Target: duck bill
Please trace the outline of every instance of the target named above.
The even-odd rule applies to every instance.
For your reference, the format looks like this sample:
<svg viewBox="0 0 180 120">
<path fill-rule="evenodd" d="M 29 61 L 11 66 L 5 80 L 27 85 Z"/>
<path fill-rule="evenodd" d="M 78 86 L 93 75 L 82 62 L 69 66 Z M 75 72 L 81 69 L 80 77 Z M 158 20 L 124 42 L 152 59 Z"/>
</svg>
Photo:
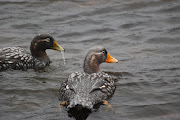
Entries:
<svg viewBox="0 0 180 120">
<path fill-rule="evenodd" d="M 55 50 L 60 51 L 64 51 L 64 49 L 55 41 L 53 41 L 53 45 L 52 49 Z"/>
<path fill-rule="evenodd" d="M 117 63 L 118 61 L 118 60 L 111 56 L 109 55 L 111 54 L 107 53 L 107 58 L 105 62 L 108 63 Z"/>
</svg>

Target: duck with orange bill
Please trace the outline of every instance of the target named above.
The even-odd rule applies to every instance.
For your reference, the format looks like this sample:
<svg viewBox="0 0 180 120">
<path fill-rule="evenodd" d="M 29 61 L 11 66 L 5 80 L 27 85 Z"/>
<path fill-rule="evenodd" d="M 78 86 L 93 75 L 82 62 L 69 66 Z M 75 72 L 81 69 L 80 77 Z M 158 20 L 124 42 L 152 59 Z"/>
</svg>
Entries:
<svg viewBox="0 0 180 120">
<path fill-rule="evenodd" d="M 113 80 L 110 75 L 101 71 L 100 68 L 100 64 L 105 62 L 106 63 L 116 63 L 119 61 L 110 55 L 104 47 L 100 46 L 95 46 L 90 49 L 87 54 L 84 60 L 84 64 L 83 66 L 84 72 L 75 72 L 70 75 L 67 80 L 62 83 L 59 91 L 60 95 L 59 100 L 60 98 L 61 104 L 61 105 L 66 106 L 68 109 L 69 115 L 73 116 L 77 119 L 82 116 L 86 117 L 81 119 L 85 119 L 88 115 L 94 109 L 92 108 L 97 108 L 102 104 L 108 105 L 109 108 L 110 106 L 107 101 L 114 93 L 116 88 Z M 87 115 L 82 115 L 85 114 Z"/>
</svg>

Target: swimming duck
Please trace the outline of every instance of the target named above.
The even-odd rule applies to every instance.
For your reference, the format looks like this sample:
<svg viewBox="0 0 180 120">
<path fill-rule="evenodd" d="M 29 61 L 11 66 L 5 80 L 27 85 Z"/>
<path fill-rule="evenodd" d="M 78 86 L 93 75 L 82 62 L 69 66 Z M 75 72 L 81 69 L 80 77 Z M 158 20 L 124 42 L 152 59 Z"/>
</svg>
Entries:
<svg viewBox="0 0 180 120">
<path fill-rule="evenodd" d="M 113 94 L 115 90 L 114 80 L 111 77 L 111 76 L 105 73 L 100 70 L 99 65 L 104 62 L 109 63 L 116 63 L 119 61 L 118 60 L 110 56 L 110 55 L 104 47 L 100 46 L 95 46 L 90 49 L 86 56 L 84 60 L 84 64 L 83 66 L 84 72 L 75 72 L 70 75 L 67 80 L 62 83 L 60 89 L 59 88 L 60 97 L 60 101 L 62 101 L 61 105 L 65 105 L 68 109 L 72 109 L 76 108 L 83 111 L 85 110 L 84 108 L 91 110 L 98 104 L 107 104 L 106 100 L 108 100 Z"/>
<path fill-rule="evenodd" d="M 50 60 L 46 53 L 46 49 L 51 49 L 59 51 L 64 51 L 64 50 L 54 39 L 51 35 L 47 34 L 40 34 L 36 36 L 35 36 L 32 41 L 30 47 L 31 54 L 27 52 L 22 48 L 18 47 L 9 47 L 1 48 L 0 51 L 0 71 L 2 71 L 10 68 L 11 69 L 21 70 L 32 69 L 41 69 L 50 64 Z"/>
</svg>

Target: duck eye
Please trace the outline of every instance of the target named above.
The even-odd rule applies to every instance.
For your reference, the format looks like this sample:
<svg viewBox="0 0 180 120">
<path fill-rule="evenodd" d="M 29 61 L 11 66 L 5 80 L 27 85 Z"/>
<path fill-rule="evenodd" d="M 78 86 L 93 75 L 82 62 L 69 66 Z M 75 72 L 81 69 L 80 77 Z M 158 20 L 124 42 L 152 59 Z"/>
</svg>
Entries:
<svg viewBox="0 0 180 120">
<path fill-rule="evenodd" d="M 47 37 L 46 42 L 50 42 L 50 38 L 48 38 Z"/>
<path fill-rule="evenodd" d="M 102 53 L 104 54 L 105 52 L 103 49 Z"/>
</svg>

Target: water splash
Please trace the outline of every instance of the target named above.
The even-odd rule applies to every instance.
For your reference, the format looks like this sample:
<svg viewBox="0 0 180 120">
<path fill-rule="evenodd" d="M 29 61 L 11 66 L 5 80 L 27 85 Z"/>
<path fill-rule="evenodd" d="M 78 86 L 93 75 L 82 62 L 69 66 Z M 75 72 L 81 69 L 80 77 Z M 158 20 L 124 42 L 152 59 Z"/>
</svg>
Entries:
<svg viewBox="0 0 180 120">
<path fill-rule="evenodd" d="M 63 57 L 64 65 L 66 64 L 64 53 L 64 51 L 61 51 Z"/>
</svg>

